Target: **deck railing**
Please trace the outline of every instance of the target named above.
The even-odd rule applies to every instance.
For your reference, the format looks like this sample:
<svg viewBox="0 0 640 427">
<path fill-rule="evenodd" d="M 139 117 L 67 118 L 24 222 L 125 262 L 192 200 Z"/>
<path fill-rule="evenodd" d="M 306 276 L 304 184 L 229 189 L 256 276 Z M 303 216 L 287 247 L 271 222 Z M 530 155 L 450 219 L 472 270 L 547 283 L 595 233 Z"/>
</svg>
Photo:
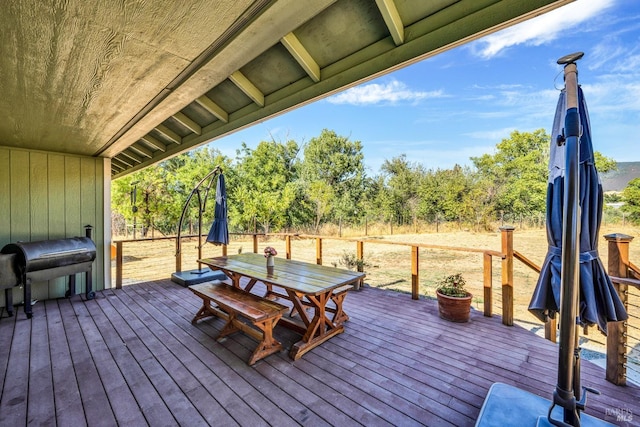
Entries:
<svg viewBox="0 0 640 427">
<path fill-rule="evenodd" d="M 501 259 L 502 323 L 508 326 L 514 325 L 514 259 L 522 263 L 536 273 L 540 273 L 540 267 L 520 252 L 514 250 L 513 237 L 514 227 L 506 226 L 501 228 L 501 251 L 486 249 L 471 248 L 415 243 L 384 241 L 368 238 L 343 237 L 288 233 L 230 233 L 237 236 L 250 236 L 254 253 L 258 252 L 259 238 L 274 237 L 284 239 L 286 259 L 293 259 L 292 239 L 315 239 L 315 263 L 323 265 L 323 243 L 328 240 L 352 241 L 356 249 L 357 271 L 363 271 L 365 245 L 393 245 L 411 248 L 411 297 L 419 300 L 420 267 L 420 250 L 425 249 L 466 252 L 482 254 L 483 262 L 483 315 L 491 318 L 493 309 L 493 257 Z M 626 307 L 638 308 L 637 303 L 629 303 L 629 296 L 640 298 L 640 270 L 628 260 L 629 244 L 633 237 L 616 234 L 605 236 L 609 244 L 609 272 Z M 626 371 L 629 367 L 628 358 L 631 351 L 640 352 L 640 347 L 637 333 L 639 329 L 632 326 L 636 334 L 630 338 L 629 331 L 630 327 L 629 322 L 613 322 L 608 324 L 606 379 L 616 384 L 621 385 L 626 383 Z M 123 246 L 127 243 L 166 240 L 175 241 L 176 237 L 162 237 L 162 238 L 118 240 L 114 242 L 116 247 L 115 266 L 115 287 L 121 289 L 123 282 Z M 556 319 L 550 319 L 545 325 L 545 338 L 556 343 Z M 175 253 L 176 271 L 181 271 L 182 261 L 182 253 Z M 227 246 L 222 245 L 222 254 L 227 255 Z M 182 238 L 197 238 L 197 235 Z"/>
<path fill-rule="evenodd" d="M 411 295 L 414 300 L 419 298 L 420 271 L 419 266 L 419 255 L 421 249 L 433 249 L 447 251 L 456 251 L 483 254 L 483 314 L 491 318 L 493 310 L 493 277 L 492 265 L 494 256 L 502 260 L 502 320 L 504 325 L 513 326 L 513 235 L 514 227 L 502 227 L 502 252 L 488 249 L 471 248 L 415 243 L 384 241 L 368 238 L 361 238 L 326 236 L 292 233 L 229 233 L 235 236 L 250 236 L 252 241 L 252 252 L 258 253 L 259 237 L 274 237 L 283 238 L 285 242 L 285 255 L 287 259 L 293 258 L 292 239 L 315 239 L 315 263 L 323 265 L 323 241 L 332 240 L 350 241 L 354 243 L 356 251 L 356 258 L 359 262 L 357 267 L 358 271 L 363 271 L 364 249 L 365 245 L 391 245 L 407 247 L 411 249 Z M 150 242 L 164 240 L 171 240 L 175 241 L 176 237 L 163 237 L 159 238 L 129 239 L 113 241 L 116 247 L 115 266 L 115 288 L 121 288 L 123 283 L 124 244 L 138 242 Z M 182 271 L 182 253 L 175 253 L 176 271 Z M 222 245 L 222 254 L 226 255 L 227 247 Z M 183 237 L 184 238 L 198 238 L 197 234 Z"/>
<path fill-rule="evenodd" d="M 640 375 L 640 366 L 637 362 L 640 357 L 640 334 L 638 310 L 640 306 L 640 269 L 629 260 L 629 247 L 633 237 L 622 234 L 612 234 L 604 236 L 608 243 L 608 272 L 629 315 L 628 321 L 612 322 L 607 323 L 607 359 L 606 380 L 618 385 L 626 385 L 627 369 L 633 370 Z"/>
</svg>

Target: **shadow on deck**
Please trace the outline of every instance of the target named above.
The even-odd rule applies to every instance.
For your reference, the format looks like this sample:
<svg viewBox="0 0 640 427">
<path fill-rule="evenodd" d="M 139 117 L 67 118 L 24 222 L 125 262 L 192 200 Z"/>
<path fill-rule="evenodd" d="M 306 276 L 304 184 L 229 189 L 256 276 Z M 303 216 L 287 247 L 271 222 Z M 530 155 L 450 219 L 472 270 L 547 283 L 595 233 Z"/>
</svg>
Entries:
<svg viewBox="0 0 640 427">
<path fill-rule="evenodd" d="M 488 390 L 494 382 L 504 382 L 550 399 L 556 382 L 557 346 L 519 327 L 502 326 L 499 317 L 487 318 L 475 310 L 468 324 L 454 324 L 438 319 L 435 301 L 409 299 L 408 295 L 372 288 L 349 293 L 344 306 L 351 319 L 344 325 L 347 330 L 293 362 L 287 352 L 299 336 L 283 328 L 276 328 L 276 336 L 286 348 L 250 367 L 245 363 L 256 343 L 243 334 L 236 334 L 220 342 L 213 341 L 224 321 L 210 318 L 194 326 L 189 322 L 202 303 L 195 295 L 167 280 L 125 286 L 122 290 L 104 290 L 89 302 L 76 297 L 36 303 L 33 318 L 28 321 L 20 309 L 16 317 L 0 319 L 0 377 L 3 381 L 0 399 L 0 425 L 120 426 L 213 425 L 279 425 L 394 425 L 465 426 L 474 424 Z M 640 426 L 640 390 L 637 386 L 617 387 L 605 381 L 603 369 L 587 361 L 582 362 L 582 384 L 601 390 L 602 396 L 589 396 L 587 413 L 616 424 Z M 615 416 L 622 411 L 633 416 L 631 422 L 619 423 Z"/>
</svg>

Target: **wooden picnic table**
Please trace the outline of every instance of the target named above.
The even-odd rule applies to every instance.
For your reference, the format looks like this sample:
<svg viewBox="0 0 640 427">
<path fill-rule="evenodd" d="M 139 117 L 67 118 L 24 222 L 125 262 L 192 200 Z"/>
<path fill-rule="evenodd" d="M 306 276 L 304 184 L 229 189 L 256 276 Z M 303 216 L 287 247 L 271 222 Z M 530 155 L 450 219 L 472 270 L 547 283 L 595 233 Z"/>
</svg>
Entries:
<svg viewBox="0 0 640 427">
<path fill-rule="evenodd" d="M 290 316 L 281 318 L 279 323 L 299 332 L 303 335 L 301 340 L 293 345 L 290 352 L 290 357 L 295 360 L 299 359 L 303 354 L 332 337 L 344 331 L 343 322 L 349 319 L 343 308 L 343 302 L 347 293 L 354 285 L 363 281 L 365 273 L 357 272 L 276 257 L 275 267 L 267 267 L 265 257 L 252 252 L 234 255 L 202 259 L 197 260 L 213 269 L 222 271 L 231 279 L 233 286 L 249 292 L 257 282 L 262 282 L 267 288 L 266 297 L 278 297 L 290 300 L 293 306 Z M 244 278 L 249 279 L 242 289 L 240 280 Z M 277 291 L 274 287 L 284 290 L 284 294 Z M 331 300 L 334 305 L 327 305 Z M 299 316 L 301 322 L 295 320 Z M 308 313 L 308 308 L 312 313 Z"/>
</svg>

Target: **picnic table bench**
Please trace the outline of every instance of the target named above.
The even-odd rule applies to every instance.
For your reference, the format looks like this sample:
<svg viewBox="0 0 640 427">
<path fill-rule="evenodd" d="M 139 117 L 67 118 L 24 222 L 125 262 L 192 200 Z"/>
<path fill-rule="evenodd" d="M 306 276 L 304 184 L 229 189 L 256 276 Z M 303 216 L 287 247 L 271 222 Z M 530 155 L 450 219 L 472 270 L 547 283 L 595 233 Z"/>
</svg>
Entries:
<svg viewBox="0 0 640 427">
<path fill-rule="evenodd" d="M 274 297 L 286 299 L 292 304 L 291 316 L 281 316 L 279 323 L 301 334 L 302 338 L 292 346 L 289 355 L 293 360 L 297 360 L 304 354 L 332 337 L 344 332 L 344 324 L 349 318 L 343 310 L 343 304 L 348 291 L 364 279 L 364 273 L 351 271 L 287 259 L 277 258 L 275 267 L 266 267 L 264 256 L 253 253 L 243 253 L 235 255 L 217 257 L 197 260 L 203 264 L 208 266 L 213 270 L 220 270 L 231 280 L 234 288 L 242 289 L 241 280 L 244 281 L 244 291 L 250 292 L 253 286 L 259 281 L 267 287 L 267 297 Z M 275 292 L 274 288 L 287 292 Z"/>
<path fill-rule="evenodd" d="M 259 341 L 258 345 L 250 357 L 247 364 L 252 365 L 261 359 L 282 349 L 282 344 L 273 337 L 273 329 L 282 316 L 290 308 L 276 302 L 258 296 L 218 281 L 189 286 L 189 289 L 203 300 L 203 305 L 192 320 L 194 324 L 201 319 L 216 316 L 226 318 L 226 323 L 216 338 L 216 340 L 240 330 Z M 238 319 L 238 315 L 250 321 L 254 328 Z M 212 301 L 221 309 L 218 310 L 210 305 Z"/>
</svg>

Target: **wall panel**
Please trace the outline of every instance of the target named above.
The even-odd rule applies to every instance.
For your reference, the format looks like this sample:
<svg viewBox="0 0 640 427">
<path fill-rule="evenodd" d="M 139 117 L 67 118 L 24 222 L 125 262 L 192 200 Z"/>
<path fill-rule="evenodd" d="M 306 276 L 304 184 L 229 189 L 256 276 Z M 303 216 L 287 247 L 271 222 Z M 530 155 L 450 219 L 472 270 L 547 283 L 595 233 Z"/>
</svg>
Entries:
<svg viewBox="0 0 640 427">
<path fill-rule="evenodd" d="M 0 247 L 1 247 L 10 242 L 10 204 L 6 202 L 10 199 L 11 194 L 10 177 L 10 150 L 0 147 Z"/>
<path fill-rule="evenodd" d="M 65 213 L 66 200 L 64 191 L 65 175 L 65 156 L 56 154 L 49 154 L 47 167 L 48 222 L 48 239 L 61 239 L 67 237 L 65 231 L 66 211 Z M 50 281 L 48 287 L 49 295 L 64 295 L 67 288 L 67 278 L 58 278 Z"/>
<path fill-rule="evenodd" d="M 96 291 L 104 288 L 105 254 L 103 247 L 105 243 L 105 194 L 104 183 L 109 181 L 105 176 L 105 159 L 26 150 L 4 147 L 0 147 L 0 248 L 6 244 L 20 240 L 31 241 L 65 238 L 85 235 L 85 225 L 92 225 L 94 229 L 93 236 L 98 252 L 93 268 L 93 286 Z M 67 289 L 67 278 L 57 278 L 47 282 L 33 283 L 32 288 L 32 298 L 39 300 L 63 297 Z M 84 292 L 86 288 L 84 275 L 77 275 L 77 293 Z M 14 288 L 14 303 L 22 302 L 22 294 L 19 289 Z M 0 307 L 5 307 L 4 293 L 0 291 Z"/>
<path fill-rule="evenodd" d="M 40 152 L 31 152 L 29 159 L 29 177 L 30 189 L 29 193 L 30 205 L 30 240 L 33 241 L 48 239 L 48 198 L 47 175 L 47 154 Z M 38 300 L 48 299 L 49 295 L 49 286 L 38 284 L 34 284 L 32 288 L 32 298 Z"/>
</svg>

